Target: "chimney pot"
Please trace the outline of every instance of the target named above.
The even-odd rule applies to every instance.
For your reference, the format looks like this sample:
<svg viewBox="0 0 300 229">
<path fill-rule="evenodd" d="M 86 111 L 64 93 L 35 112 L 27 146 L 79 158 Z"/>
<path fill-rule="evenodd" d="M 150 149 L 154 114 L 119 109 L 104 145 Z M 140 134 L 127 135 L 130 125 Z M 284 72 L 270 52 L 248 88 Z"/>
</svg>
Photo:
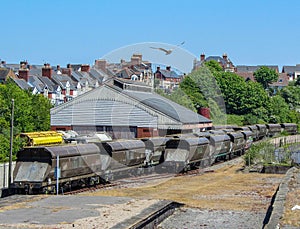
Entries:
<svg viewBox="0 0 300 229">
<path fill-rule="evenodd" d="M 205 54 L 203 52 L 200 56 L 200 60 L 203 61 L 205 60 Z"/>
<path fill-rule="evenodd" d="M 52 77 L 52 71 L 51 67 L 49 63 L 45 63 L 43 68 L 42 69 L 42 76 L 48 77 L 50 80 Z"/>
<path fill-rule="evenodd" d="M 20 68 L 19 71 L 19 78 L 24 79 L 27 83 L 29 80 L 29 69 L 25 68 Z"/>
<path fill-rule="evenodd" d="M 89 72 L 90 70 L 90 65 L 86 64 L 82 64 L 81 67 L 81 71 L 84 72 Z"/>
</svg>

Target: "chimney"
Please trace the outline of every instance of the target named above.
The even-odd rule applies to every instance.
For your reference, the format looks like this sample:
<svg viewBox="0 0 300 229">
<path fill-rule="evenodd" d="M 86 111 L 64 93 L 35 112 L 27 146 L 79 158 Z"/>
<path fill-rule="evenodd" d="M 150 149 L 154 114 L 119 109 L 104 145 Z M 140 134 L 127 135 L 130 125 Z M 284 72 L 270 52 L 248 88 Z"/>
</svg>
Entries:
<svg viewBox="0 0 300 229">
<path fill-rule="evenodd" d="M 90 65 L 88 64 L 82 64 L 81 67 L 81 71 L 84 72 L 89 72 L 90 70 Z"/>
<path fill-rule="evenodd" d="M 142 54 L 136 53 L 131 56 L 134 57 L 140 58 L 139 59 L 141 63 L 142 60 Z"/>
<path fill-rule="evenodd" d="M 19 78 L 24 79 L 27 83 L 29 80 L 29 69 L 27 68 L 20 68 L 18 72 L 19 72 Z"/>
<path fill-rule="evenodd" d="M 68 74 L 66 75 L 71 76 L 72 72 L 72 68 L 71 64 L 67 64 L 67 68 L 62 68 L 62 74 Z"/>
<path fill-rule="evenodd" d="M 100 60 L 95 60 L 95 66 L 96 68 L 101 70 L 105 72 L 108 70 L 106 70 L 107 68 L 107 61 L 104 59 L 98 59 Z"/>
<path fill-rule="evenodd" d="M 49 63 L 45 63 L 43 68 L 42 69 L 42 76 L 48 77 L 50 80 L 52 77 L 52 71 L 51 67 Z"/>
<path fill-rule="evenodd" d="M 225 52 L 223 55 L 223 58 L 226 62 L 227 60 L 227 54 Z"/>
<path fill-rule="evenodd" d="M 200 56 L 200 61 L 204 61 L 205 59 L 205 54 L 203 52 Z"/>
<path fill-rule="evenodd" d="M 166 69 L 167 71 L 171 71 L 171 66 L 167 66 Z"/>
</svg>

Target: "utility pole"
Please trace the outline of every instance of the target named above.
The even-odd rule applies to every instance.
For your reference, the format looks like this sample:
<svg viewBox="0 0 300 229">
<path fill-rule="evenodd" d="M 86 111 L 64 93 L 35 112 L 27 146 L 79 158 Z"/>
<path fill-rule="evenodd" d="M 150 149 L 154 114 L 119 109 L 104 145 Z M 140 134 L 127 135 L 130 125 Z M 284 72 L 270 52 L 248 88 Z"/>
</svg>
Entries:
<svg viewBox="0 0 300 229">
<path fill-rule="evenodd" d="M 8 180 L 8 184 L 9 190 L 11 185 L 12 179 L 11 175 L 12 173 L 12 159 L 13 143 L 13 135 L 14 119 L 14 99 L 12 99 L 11 117 L 11 122 L 10 139 L 10 146 L 9 163 Z"/>
</svg>

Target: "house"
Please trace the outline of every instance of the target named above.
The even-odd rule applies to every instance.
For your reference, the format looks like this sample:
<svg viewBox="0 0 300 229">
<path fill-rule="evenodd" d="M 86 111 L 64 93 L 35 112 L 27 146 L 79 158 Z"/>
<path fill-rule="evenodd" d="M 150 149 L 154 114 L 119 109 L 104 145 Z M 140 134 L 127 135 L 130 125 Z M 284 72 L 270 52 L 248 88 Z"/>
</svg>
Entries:
<svg viewBox="0 0 300 229">
<path fill-rule="evenodd" d="M 138 81 L 134 81 L 115 78 L 95 89 L 79 96 L 72 100 L 51 109 L 51 130 L 73 130 L 81 134 L 90 134 L 95 132 L 104 131 L 108 132 L 113 138 L 138 138 L 156 136 L 164 136 L 167 134 L 198 131 L 212 126 L 212 121 L 188 109 L 157 94 L 152 92 L 152 88 L 146 84 Z"/>
<path fill-rule="evenodd" d="M 237 65 L 236 67 L 236 71 L 234 71 L 238 73 L 243 72 L 248 72 L 253 73 L 259 69 L 260 67 L 265 66 L 269 68 L 270 69 L 276 70 L 274 71 L 277 73 L 279 73 L 279 69 L 278 65 L 261 65 L 253 66 L 241 65 Z"/>
<path fill-rule="evenodd" d="M 6 81 L 10 78 L 15 79 L 13 78 L 17 78 L 14 72 L 10 69 L 4 68 L 0 68 L 0 83 L 4 83 Z"/>
<path fill-rule="evenodd" d="M 171 90 L 179 86 L 179 84 L 183 78 L 183 75 L 181 75 L 177 74 L 174 70 L 171 69 L 171 66 L 167 66 L 166 69 L 162 69 L 159 67 L 157 67 L 157 69 L 155 73 L 154 74 L 154 79 L 160 80 L 159 81 L 159 87 L 165 89 L 169 89 Z"/>
<path fill-rule="evenodd" d="M 210 56 L 206 58 L 204 53 L 203 52 L 200 56 L 200 60 L 198 61 L 196 58 L 194 61 L 193 67 L 193 71 L 196 70 L 201 67 L 203 63 L 213 60 L 219 63 L 222 68 L 225 72 L 233 72 L 235 71 L 235 67 L 233 63 L 228 57 L 226 53 L 223 54 L 221 58 L 221 56 Z"/>
<path fill-rule="evenodd" d="M 244 81 L 252 80 L 250 81 L 255 81 L 254 72 L 258 70 L 260 67 L 265 66 L 271 69 L 275 70 L 276 73 L 279 73 L 279 69 L 277 65 L 259 65 L 253 66 L 241 65 L 237 65 L 236 68 L 235 73 L 240 76 L 244 78 L 246 80 Z"/>
<path fill-rule="evenodd" d="M 275 95 L 277 91 L 280 90 L 285 87 L 288 86 L 290 77 L 289 76 L 288 74 L 284 73 L 279 73 L 279 76 L 277 82 L 275 82 L 271 84 L 268 85 L 270 86 L 268 87 L 273 88 L 274 92 Z"/>
<path fill-rule="evenodd" d="M 151 64 L 149 61 L 143 60 L 142 54 L 136 53 L 134 53 L 131 57 L 130 61 L 126 61 L 122 58 L 119 63 L 109 63 L 105 60 L 103 59 L 95 60 L 95 64 L 94 66 L 96 70 L 100 70 L 108 75 L 105 80 L 106 80 L 110 77 L 111 78 L 116 77 L 124 79 L 138 80 L 139 81 L 144 82 L 149 85 L 152 85 L 152 80 L 153 72 L 152 74 Z"/>
<path fill-rule="evenodd" d="M 298 79 L 299 76 L 300 78 L 300 64 L 295 65 L 297 66 L 283 66 L 282 71 L 282 73 L 286 73 L 289 77 L 289 81 L 293 81 Z"/>
</svg>

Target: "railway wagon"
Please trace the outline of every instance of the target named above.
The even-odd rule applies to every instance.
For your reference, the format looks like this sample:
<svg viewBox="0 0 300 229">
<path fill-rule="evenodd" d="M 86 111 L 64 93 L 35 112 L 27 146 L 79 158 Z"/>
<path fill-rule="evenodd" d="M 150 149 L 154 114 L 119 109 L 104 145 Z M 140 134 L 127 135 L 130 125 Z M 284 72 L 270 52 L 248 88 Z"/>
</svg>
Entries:
<svg viewBox="0 0 300 229">
<path fill-rule="evenodd" d="M 258 128 L 256 125 L 251 125 L 247 127 L 251 130 L 250 131 L 254 132 L 253 133 L 253 140 L 256 141 L 258 140 L 258 131 L 259 133 Z"/>
<path fill-rule="evenodd" d="M 217 135 L 211 135 L 207 137 L 209 139 L 210 145 L 209 143 L 210 151 L 210 161 L 209 166 L 213 164 L 216 161 L 229 159 L 230 157 L 230 150 L 231 144 L 230 137 L 226 134 L 219 134 Z"/>
<path fill-rule="evenodd" d="M 266 124 L 267 130 L 267 135 L 268 137 L 272 137 L 281 133 L 281 130 L 282 128 L 280 124 Z"/>
<path fill-rule="evenodd" d="M 187 170 L 201 165 L 201 161 L 209 160 L 209 153 L 210 155 L 209 146 L 209 142 L 207 138 L 182 136 L 183 137 L 171 139 L 167 141 L 166 146 L 164 161 L 164 166 L 165 166 L 171 169 L 173 168 L 175 173 L 183 170 Z"/>
<path fill-rule="evenodd" d="M 253 140 L 254 133 L 252 131 L 248 130 L 243 130 L 239 132 L 242 133 L 244 137 L 245 141 L 245 150 L 247 150 L 251 147 Z"/>
<path fill-rule="evenodd" d="M 258 139 L 262 139 L 267 136 L 267 128 L 265 124 L 259 124 L 255 125 L 257 126 L 257 131 L 258 129 L 257 135 Z"/>
<path fill-rule="evenodd" d="M 116 177 L 120 177 L 126 175 L 128 176 L 131 172 L 133 176 L 133 173 L 138 172 L 138 173 L 142 171 L 135 168 L 139 168 L 143 166 L 146 159 L 145 150 L 145 145 L 143 141 L 139 140 L 123 140 L 119 140 L 110 142 L 98 143 L 94 143 L 99 146 L 101 154 L 105 154 L 111 158 L 110 163 L 106 170 L 105 169 L 104 179 L 108 181 L 108 180 L 112 180 Z"/>
<path fill-rule="evenodd" d="M 244 149 L 246 144 L 246 141 L 243 134 L 239 132 L 232 132 L 227 134 L 230 138 L 231 142 L 231 147 L 230 151 L 232 155 L 239 156 L 243 154 L 244 153 Z"/>
<path fill-rule="evenodd" d="M 294 135 L 298 133 L 298 128 L 297 124 L 291 123 L 283 123 L 281 124 L 280 124 L 282 129 L 282 133 L 284 131 L 290 135 Z"/>
<path fill-rule="evenodd" d="M 144 142 L 145 146 L 145 152 L 146 158 L 144 164 L 147 166 L 152 166 L 163 163 L 166 145 L 166 143 L 169 139 L 170 138 L 160 137 L 156 137 L 154 138 L 148 138 L 140 139 Z"/>
<path fill-rule="evenodd" d="M 101 154 L 97 145 L 93 144 L 81 144 L 77 145 L 53 146 L 35 147 L 25 148 L 18 152 L 16 166 L 14 170 L 14 178 L 13 187 L 15 190 L 22 189 L 29 193 L 52 191 L 56 184 L 55 169 L 57 165 L 57 159 L 59 156 L 59 165 L 61 172 L 59 181 L 61 185 L 66 186 L 70 188 L 74 185 L 78 186 L 78 183 L 82 183 L 99 182 L 99 178 L 98 175 L 102 173 L 102 171 L 106 169 L 110 163 L 110 159 L 107 155 Z"/>
<path fill-rule="evenodd" d="M 22 133 L 21 132 L 20 137 L 26 139 L 27 145 L 28 146 L 50 145 L 53 144 L 62 144 L 63 142 L 63 137 L 61 133 L 54 131 L 42 131 L 40 132 L 34 132 Z"/>
</svg>

